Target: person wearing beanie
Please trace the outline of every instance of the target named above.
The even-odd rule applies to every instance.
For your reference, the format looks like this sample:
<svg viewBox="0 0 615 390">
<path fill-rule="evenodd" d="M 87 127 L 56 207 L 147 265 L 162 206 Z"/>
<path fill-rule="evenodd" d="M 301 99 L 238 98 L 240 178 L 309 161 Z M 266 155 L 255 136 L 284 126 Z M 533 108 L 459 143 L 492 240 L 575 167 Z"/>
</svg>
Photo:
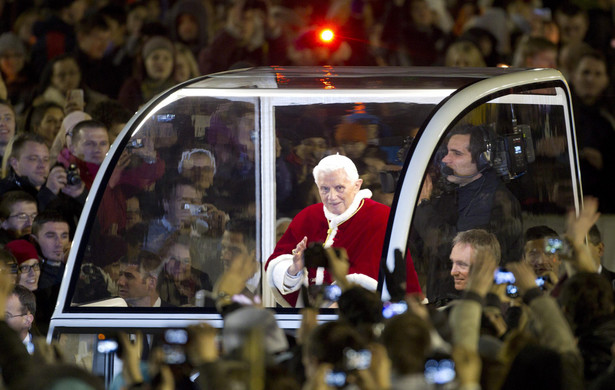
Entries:
<svg viewBox="0 0 615 390">
<path fill-rule="evenodd" d="M 25 46 L 16 34 L 8 32 L 0 35 L 0 77 L 5 83 L 7 91 L 7 95 L 6 99 L 14 106 L 16 112 L 20 114 L 24 112 L 26 107 L 26 103 L 34 88 L 34 78 L 30 77 L 26 60 L 27 54 Z"/>
<path fill-rule="evenodd" d="M 154 36 L 145 42 L 141 51 L 141 61 L 142 65 L 133 76 L 124 82 L 118 96 L 118 100 L 126 107 L 135 112 L 144 103 L 148 101 L 156 95 L 168 89 L 174 85 L 173 75 L 175 59 L 175 51 L 172 41 L 163 36 Z"/>
<path fill-rule="evenodd" d="M 81 122 L 87 120 L 91 120 L 92 116 L 85 112 L 81 111 L 73 111 L 65 116 L 62 122 L 60 130 L 57 135 L 50 150 L 50 160 L 59 162 L 67 168 L 70 163 L 72 156 L 69 149 L 71 145 L 73 130 L 76 125 Z"/>
<path fill-rule="evenodd" d="M 5 249 L 12 253 L 16 259 L 18 264 L 18 273 L 17 284 L 26 287 L 28 290 L 33 291 L 37 290 L 40 273 L 40 262 L 37 251 L 34 245 L 25 239 L 20 239 L 11 241 L 5 245 Z"/>
</svg>

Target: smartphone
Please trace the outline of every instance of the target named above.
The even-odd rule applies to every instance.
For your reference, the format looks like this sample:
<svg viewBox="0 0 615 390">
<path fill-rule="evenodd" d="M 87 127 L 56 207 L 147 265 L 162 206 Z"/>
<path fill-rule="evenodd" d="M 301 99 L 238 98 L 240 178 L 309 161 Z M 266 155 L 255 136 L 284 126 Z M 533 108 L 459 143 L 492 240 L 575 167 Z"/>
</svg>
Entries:
<svg viewBox="0 0 615 390">
<path fill-rule="evenodd" d="M 383 311 L 382 313 L 384 318 L 387 319 L 391 318 L 395 316 L 403 313 L 407 311 L 408 307 L 407 303 L 404 301 L 397 302 L 385 302 L 383 305 Z"/>
<path fill-rule="evenodd" d="M 545 238 L 544 252 L 548 254 L 557 254 L 565 258 L 567 257 L 571 257 L 573 253 L 572 249 L 569 245 L 567 241 L 559 238 Z"/>
<path fill-rule="evenodd" d="M 341 388 L 345 386 L 347 377 L 345 372 L 341 371 L 330 370 L 325 376 L 325 381 L 328 387 L 329 386 L 335 388 Z"/>
<path fill-rule="evenodd" d="M 119 345 L 117 341 L 112 339 L 107 339 L 103 340 L 98 340 L 97 345 L 97 349 L 98 353 L 104 354 L 108 354 L 113 352 L 117 352 Z"/>
<path fill-rule="evenodd" d="M 342 291 L 340 286 L 336 285 L 329 285 L 324 287 L 323 297 L 326 301 L 333 302 L 337 302 L 342 294 Z"/>
<path fill-rule="evenodd" d="M 435 358 L 428 358 L 425 363 L 424 375 L 425 379 L 428 383 L 440 385 L 449 383 L 453 381 L 456 376 L 455 369 L 455 365 L 453 360 L 449 358 L 443 358 L 439 359 Z"/>
<path fill-rule="evenodd" d="M 519 295 L 518 288 L 516 285 L 512 284 L 508 284 L 506 287 L 506 295 L 512 298 L 517 298 Z"/>
<path fill-rule="evenodd" d="M 73 102 L 77 104 L 81 107 L 84 107 L 84 90 L 82 89 L 73 89 L 69 91 L 68 99 L 66 99 L 70 102 Z"/>
<path fill-rule="evenodd" d="M 167 329 L 164 333 L 164 343 L 162 347 L 164 359 L 165 364 L 174 365 L 186 363 L 185 346 L 188 341 L 188 333 L 186 329 Z"/>
<path fill-rule="evenodd" d="M 544 290 L 546 289 L 545 282 L 549 281 L 550 283 L 550 279 L 549 276 L 538 276 L 535 281 L 537 286 L 542 290 Z"/>
<path fill-rule="evenodd" d="M 514 284 L 515 282 L 515 278 L 513 273 L 509 271 L 504 268 L 497 268 L 494 274 L 494 283 L 497 284 Z"/>
<path fill-rule="evenodd" d="M 546 239 L 545 240 L 545 244 L 544 251 L 547 253 L 554 254 L 560 251 L 563 247 L 563 242 L 561 239 L 557 238 L 548 238 Z"/>
<path fill-rule="evenodd" d="M 370 351 L 366 349 L 356 351 L 350 348 L 346 348 L 344 352 L 344 367 L 346 371 L 361 370 L 365 370 L 369 368 L 371 364 L 371 360 L 372 356 Z"/>
</svg>

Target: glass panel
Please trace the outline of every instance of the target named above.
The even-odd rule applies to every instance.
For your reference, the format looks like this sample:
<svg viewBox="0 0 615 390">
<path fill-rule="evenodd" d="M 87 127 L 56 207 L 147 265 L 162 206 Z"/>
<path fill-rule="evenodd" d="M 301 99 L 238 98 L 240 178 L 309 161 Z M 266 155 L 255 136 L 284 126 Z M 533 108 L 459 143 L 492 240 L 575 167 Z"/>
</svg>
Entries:
<svg viewBox="0 0 615 390">
<path fill-rule="evenodd" d="M 241 254 L 248 254 L 256 248 L 256 181 L 260 175 L 256 162 L 256 144 L 259 137 L 259 119 L 254 101 L 194 97 L 186 97 L 173 102 L 144 120 L 124 146 L 110 175 L 90 229 L 89 239 L 80 264 L 81 273 L 72 298 L 72 305 L 153 307 L 158 306 L 214 306 L 211 294 L 212 287 L 227 265 Z M 260 279 L 257 274 L 245 293 L 249 296 L 259 293 Z"/>
<path fill-rule="evenodd" d="M 280 240 L 291 221 L 300 211 L 310 205 L 322 202 L 312 172 L 316 164 L 325 156 L 337 153 L 347 156 L 353 160 L 363 181 L 361 188 L 372 190 L 372 200 L 391 206 L 396 184 L 405 156 L 419 129 L 436 105 L 427 100 L 423 103 L 390 102 L 370 103 L 351 102 L 341 103 L 276 106 L 274 112 L 277 147 L 276 162 L 276 243 Z M 418 102 L 428 99 L 417 97 Z M 279 296 L 278 303 L 284 305 Z"/>
<path fill-rule="evenodd" d="M 501 264 L 524 259 L 524 231 L 533 226 L 546 225 L 558 232 L 563 233 L 566 209 L 573 207 L 576 194 L 576 180 L 572 178 L 566 134 L 568 120 L 563 89 L 556 88 L 530 91 L 502 97 L 474 108 L 449 127 L 425 174 L 418 203 L 415 209 L 409 241 L 409 249 L 423 289 L 431 303 L 442 305 L 459 295 L 464 283 L 465 273 L 452 270 L 451 259 L 452 240 L 458 232 L 474 229 L 485 229 L 495 234 L 501 247 Z M 557 273 L 557 269 L 543 264 L 545 268 Z M 540 274 L 540 265 L 534 268 Z"/>
</svg>

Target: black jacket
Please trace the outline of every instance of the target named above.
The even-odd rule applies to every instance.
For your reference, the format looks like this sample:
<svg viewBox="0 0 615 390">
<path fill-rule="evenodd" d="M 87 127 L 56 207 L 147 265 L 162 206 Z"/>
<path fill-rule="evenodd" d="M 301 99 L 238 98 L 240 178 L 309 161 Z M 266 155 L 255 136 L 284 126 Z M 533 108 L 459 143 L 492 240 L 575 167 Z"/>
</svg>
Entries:
<svg viewBox="0 0 615 390">
<path fill-rule="evenodd" d="M 458 232 L 474 229 L 484 229 L 496 235 L 502 250 L 502 263 L 519 260 L 522 256 L 523 242 L 522 216 L 519 202 L 498 177 L 496 173 L 491 169 L 484 172 L 480 178 L 462 187 L 457 187 L 450 191 L 422 203 L 416 208 L 410 240 L 412 258 L 418 269 L 427 275 L 427 296 L 430 302 L 445 301 L 458 297 L 459 293 L 454 288 L 453 280 L 450 275 L 451 267 L 449 258 L 452 247 L 452 240 Z"/>
</svg>

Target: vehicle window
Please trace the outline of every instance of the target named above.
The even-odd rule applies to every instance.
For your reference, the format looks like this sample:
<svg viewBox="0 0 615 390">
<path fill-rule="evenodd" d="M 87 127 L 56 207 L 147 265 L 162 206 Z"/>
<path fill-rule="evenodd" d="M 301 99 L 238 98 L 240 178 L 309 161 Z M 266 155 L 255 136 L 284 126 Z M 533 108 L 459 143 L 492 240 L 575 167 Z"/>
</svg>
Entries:
<svg viewBox="0 0 615 390">
<path fill-rule="evenodd" d="M 209 98 L 183 98 L 168 105 L 145 120 L 129 139 L 118 158 L 114 170 L 106 177 L 107 182 L 90 228 L 89 240 L 81 260 L 81 273 L 72 298 L 73 306 L 188 307 L 193 306 L 214 307 L 211 292 L 213 285 L 230 263 L 243 258 L 256 248 L 258 238 L 256 234 L 256 182 L 260 174 L 256 161 L 256 146 L 259 135 L 259 119 L 253 102 Z M 260 278 L 257 273 L 244 293 L 250 296 L 260 294 Z"/>
<path fill-rule="evenodd" d="M 279 106 L 275 108 L 276 138 L 276 174 L 277 178 L 276 197 L 277 218 L 291 218 L 308 205 L 320 202 L 312 173 L 314 167 L 325 156 L 337 153 L 347 156 L 353 160 L 363 181 L 362 188 L 370 189 L 373 194 L 372 199 L 391 206 L 397 178 L 409 146 L 434 105 L 430 104 L 402 103 L 340 103 L 338 104 L 319 104 L 295 106 Z"/>
<path fill-rule="evenodd" d="M 540 224 L 562 233 L 565 211 L 574 206 L 576 182 L 571 175 L 568 146 L 566 142 L 566 107 L 562 101 L 563 91 L 557 88 L 529 92 L 499 98 L 475 107 L 448 128 L 426 171 L 415 210 L 409 238 L 409 250 L 423 288 L 430 302 L 438 306 L 443 305 L 460 294 L 465 275 L 456 265 L 463 256 L 453 251 L 453 238 L 460 232 L 483 228 L 495 235 L 501 249 L 501 264 L 525 259 L 524 246 L 524 234 L 527 229 Z"/>
</svg>

